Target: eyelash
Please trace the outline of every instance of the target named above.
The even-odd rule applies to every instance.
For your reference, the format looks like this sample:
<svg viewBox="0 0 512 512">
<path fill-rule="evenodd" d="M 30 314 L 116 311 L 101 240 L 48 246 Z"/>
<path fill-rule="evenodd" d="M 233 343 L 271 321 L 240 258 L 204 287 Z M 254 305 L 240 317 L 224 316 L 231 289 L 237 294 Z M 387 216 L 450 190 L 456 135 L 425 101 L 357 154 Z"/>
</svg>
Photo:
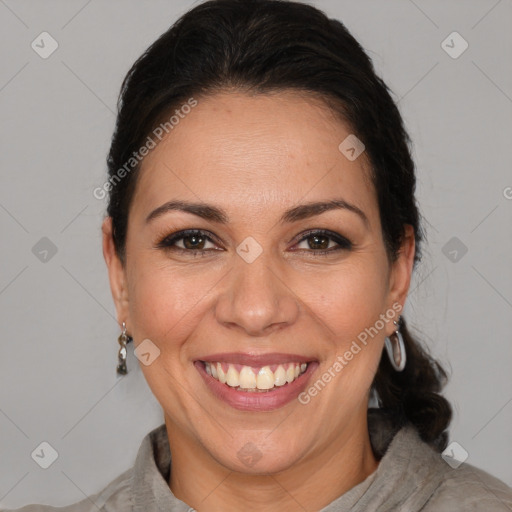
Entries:
<svg viewBox="0 0 512 512">
<path fill-rule="evenodd" d="M 208 235 L 206 231 L 200 230 L 183 230 L 166 236 L 155 246 L 159 249 L 177 251 L 195 256 L 204 256 L 213 249 L 203 249 L 199 250 L 189 249 L 185 249 L 175 246 L 176 242 L 192 236 L 200 236 L 213 243 L 216 243 L 214 239 Z M 325 256 L 343 250 L 351 250 L 353 246 L 352 242 L 346 238 L 328 230 L 316 230 L 306 231 L 296 243 L 296 245 L 315 235 L 325 236 L 338 244 L 338 248 L 332 248 L 324 250 L 304 249 L 298 249 L 295 251 L 304 251 L 312 253 L 315 256 Z"/>
</svg>

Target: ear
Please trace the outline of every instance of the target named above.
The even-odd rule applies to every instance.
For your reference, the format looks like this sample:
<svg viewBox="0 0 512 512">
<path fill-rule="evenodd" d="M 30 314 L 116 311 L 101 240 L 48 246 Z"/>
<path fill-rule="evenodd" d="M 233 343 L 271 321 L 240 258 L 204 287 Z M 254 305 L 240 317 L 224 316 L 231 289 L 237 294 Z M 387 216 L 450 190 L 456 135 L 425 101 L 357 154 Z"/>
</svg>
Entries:
<svg viewBox="0 0 512 512">
<path fill-rule="evenodd" d="M 409 224 L 404 226 L 405 231 L 404 238 L 396 260 L 392 265 L 390 274 L 388 304 L 388 308 L 394 309 L 393 305 L 398 303 L 403 308 L 406 300 L 410 284 L 414 262 L 415 250 L 415 235 L 413 227 Z"/>
<path fill-rule="evenodd" d="M 103 244 L 103 254 L 108 270 L 110 284 L 112 296 L 116 307 L 118 323 L 121 325 L 123 321 L 126 322 L 127 328 L 130 324 L 129 320 L 128 295 L 126 272 L 124 267 L 116 252 L 113 237 L 112 217 L 106 217 L 102 224 Z"/>
</svg>

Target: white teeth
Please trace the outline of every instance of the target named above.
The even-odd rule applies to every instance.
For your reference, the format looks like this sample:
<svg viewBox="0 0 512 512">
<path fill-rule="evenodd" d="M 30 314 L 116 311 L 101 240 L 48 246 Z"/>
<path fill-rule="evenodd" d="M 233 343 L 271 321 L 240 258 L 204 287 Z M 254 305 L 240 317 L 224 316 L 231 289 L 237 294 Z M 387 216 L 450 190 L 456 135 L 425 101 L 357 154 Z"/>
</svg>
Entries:
<svg viewBox="0 0 512 512">
<path fill-rule="evenodd" d="M 292 382 L 303 373 L 306 371 L 308 364 L 291 363 L 281 364 L 273 371 L 268 365 L 260 368 L 259 370 L 251 368 L 250 366 L 242 366 L 239 373 L 233 364 L 227 365 L 227 372 L 223 367 L 221 362 L 205 362 L 205 369 L 206 373 L 222 383 L 234 388 L 248 392 L 262 391 L 269 390 L 275 387 L 279 387 Z"/>
<path fill-rule="evenodd" d="M 252 370 L 249 367 L 245 366 L 241 369 L 240 374 L 239 382 L 240 380 L 240 387 L 244 389 L 251 389 L 257 387 L 257 380 Z"/>
<path fill-rule="evenodd" d="M 271 369 L 267 366 L 260 368 L 256 381 L 257 379 L 257 388 L 265 390 L 270 389 L 274 387 L 274 381 L 275 383 L 274 375 Z"/>
<path fill-rule="evenodd" d="M 222 383 L 226 383 L 227 377 L 226 379 L 226 374 L 223 369 L 221 363 L 217 363 L 216 368 L 217 366 L 217 370 L 218 380 Z"/>
<path fill-rule="evenodd" d="M 274 373 L 274 381 L 275 379 L 274 385 L 277 386 L 281 386 L 285 384 L 286 384 L 287 380 L 286 379 L 286 371 L 285 371 L 283 366 L 281 365 L 280 364 Z"/>
<path fill-rule="evenodd" d="M 240 385 L 239 380 L 239 374 L 237 370 L 230 364 L 226 375 L 226 382 L 229 386 L 233 387 L 237 387 Z"/>
</svg>

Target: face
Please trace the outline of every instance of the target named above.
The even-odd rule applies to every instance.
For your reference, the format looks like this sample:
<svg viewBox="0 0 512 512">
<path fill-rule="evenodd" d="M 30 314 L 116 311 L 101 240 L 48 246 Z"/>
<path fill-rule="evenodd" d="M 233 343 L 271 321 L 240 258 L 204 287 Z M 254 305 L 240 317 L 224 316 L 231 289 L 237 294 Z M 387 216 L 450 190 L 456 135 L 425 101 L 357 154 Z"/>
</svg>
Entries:
<svg viewBox="0 0 512 512">
<path fill-rule="evenodd" d="M 144 160 L 129 215 L 125 266 L 121 265 L 113 250 L 109 219 L 104 222 L 104 250 L 120 323 L 124 320 L 138 350 L 144 354 L 140 366 L 154 395 L 163 407 L 168 430 L 173 436 L 195 446 L 197 453 L 229 469 L 248 473 L 277 472 L 328 453 L 365 427 L 368 393 L 379 362 L 385 337 L 395 330 L 393 323 L 405 301 L 414 255 L 414 238 L 409 229 L 398 261 L 391 264 L 385 252 L 375 190 L 369 180 L 365 153 L 351 161 L 337 147 L 352 131 L 315 99 L 289 91 L 271 95 L 250 96 L 240 93 L 222 93 L 199 99 L 196 106 Z"/>
</svg>

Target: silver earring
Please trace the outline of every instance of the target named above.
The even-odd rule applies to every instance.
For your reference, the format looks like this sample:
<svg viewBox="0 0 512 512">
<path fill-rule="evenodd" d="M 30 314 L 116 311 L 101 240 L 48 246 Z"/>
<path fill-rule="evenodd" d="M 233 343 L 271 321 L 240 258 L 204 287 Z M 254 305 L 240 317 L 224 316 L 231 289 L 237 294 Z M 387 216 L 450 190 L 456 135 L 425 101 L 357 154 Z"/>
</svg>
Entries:
<svg viewBox="0 0 512 512">
<path fill-rule="evenodd" d="M 121 375 L 127 375 L 127 368 L 126 364 L 127 352 L 126 344 L 132 341 L 131 337 L 127 335 L 125 322 L 123 322 L 122 327 L 122 332 L 118 338 L 118 342 L 120 346 L 118 354 L 118 358 L 117 373 Z"/>
<path fill-rule="evenodd" d="M 402 335 L 399 330 L 399 322 L 394 321 L 396 328 L 395 332 L 385 339 L 385 343 L 388 356 L 391 364 L 396 371 L 400 372 L 404 369 L 406 362 L 406 352 L 404 343 Z"/>
</svg>

